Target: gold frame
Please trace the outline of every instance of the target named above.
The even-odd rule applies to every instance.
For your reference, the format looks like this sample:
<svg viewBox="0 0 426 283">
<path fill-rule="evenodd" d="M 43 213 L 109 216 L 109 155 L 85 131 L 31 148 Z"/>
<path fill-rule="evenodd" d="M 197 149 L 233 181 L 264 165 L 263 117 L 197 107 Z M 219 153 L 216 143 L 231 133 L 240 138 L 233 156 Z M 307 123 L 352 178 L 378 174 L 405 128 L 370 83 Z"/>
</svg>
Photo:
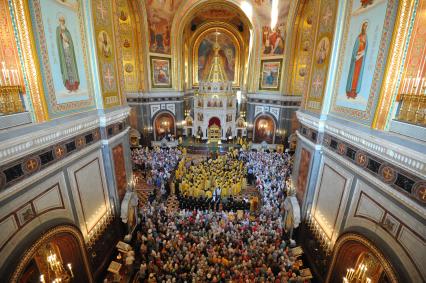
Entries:
<svg viewBox="0 0 426 283">
<path fill-rule="evenodd" d="M 261 61 L 261 65 L 259 77 L 259 90 L 279 91 L 280 89 L 281 83 L 281 79 L 283 64 L 283 59 L 281 58 L 274 58 L 272 59 L 262 59 Z M 279 71 L 277 79 L 277 87 L 263 87 L 262 85 L 263 77 L 264 63 L 268 63 L 268 62 L 272 63 L 273 62 L 279 63 L 280 64 L 279 69 Z"/>
<path fill-rule="evenodd" d="M 25 76 L 27 83 L 27 91 L 28 99 L 31 99 L 32 103 L 32 109 L 36 122 L 41 122 L 48 121 L 49 119 L 48 109 L 42 81 L 41 68 L 37 53 L 36 45 L 33 33 L 32 35 L 33 28 L 30 14 L 28 1 L 20 0 L 12 0 L 12 6 L 15 18 L 15 23 L 17 27 L 19 41 L 19 45 L 21 50 L 23 65 L 24 70 L 25 68 Z"/>
<path fill-rule="evenodd" d="M 339 89 L 342 78 L 343 69 L 345 62 L 344 60 L 339 60 L 335 77 L 335 81 L 333 87 L 333 96 L 331 100 L 330 110 L 329 112 L 338 115 L 344 119 L 355 123 L 372 125 L 371 124 L 374 118 L 374 103 L 376 96 L 379 97 L 381 91 L 380 87 L 375 87 L 375 80 L 378 80 L 384 72 L 382 67 L 385 67 L 388 59 L 389 58 L 384 58 L 384 53 L 378 52 L 377 57 L 375 61 L 371 87 L 368 91 L 368 95 L 365 110 L 360 110 L 344 106 L 337 105 L 337 99 L 339 95 Z M 379 49 L 383 47 L 391 49 L 391 42 L 387 43 L 391 33 L 393 30 L 393 25 L 391 25 L 391 21 L 387 21 L 386 18 L 393 14 L 400 7 L 396 7 L 399 1 L 395 0 L 386 0 L 385 17 L 381 34 L 377 47 Z M 352 14 L 353 4 L 354 0 L 349 0 L 345 12 L 346 18 L 343 24 L 343 36 L 341 39 L 341 44 L 339 48 L 338 53 L 343 56 L 348 45 L 349 32 L 351 28 L 350 24 L 352 19 L 351 12 Z M 387 52 L 388 57 L 391 53 Z M 386 36 L 383 34 L 389 34 Z M 379 66 L 380 63 L 383 66 Z"/>
<path fill-rule="evenodd" d="M 172 72 L 172 65 L 171 58 L 167 57 L 154 56 L 150 56 L 150 62 L 151 82 L 151 88 L 154 89 L 167 89 L 172 88 L 172 77 L 173 79 Z M 158 60 L 167 61 L 169 65 L 169 84 L 167 85 L 156 85 L 154 82 L 154 77 L 153 60 Z"/>
<path fill-rule="evenodd" d="M 78 20 L 77 26 L 80 32 L 81 40 L 83 60 L 84 64 L 85 78 L 87 82 L 87 93 L 88 99 L 57 104 L 56 92 L 53 81 L 52 72 L 52 64 L 49 62 L 48 47 L 44 46 L 46 37 L 45 29 L 43 26 L 43 20 L 41 12 L 41 4 L 42 0 L 34 0 L 31 1 L 35 16 L 34 20 L 35 24 L 33 28 L 33 33 L 38 34 L 37 36 L 41 51 L 40 59 L 41 59 L 40 69 L 44 75 L 44 79 L 46 83 L 47 88 L 45 89 L 47 97 L 49 98 L 51 107 L 49 114 L 49 116 L 55 115 L 55 118 L 59 118 L 71 115 L 77 111 L 85 111 L 96 108 L 95 95 L 94 96 L 92 73 L 89 67 L 89 51 L 85 23 L 84 8 L 82 2 L 78 2 L 78 8 L 75 14 Z M 27 6 L 29 10 L 29 4 L 27 3 Z M 39 77 L 41 81 L 43 76 Z"/>
<path fill-rule="evenodd" d="M 241 44 L 242 39 L 237 37 L 234 33 L 234 29 L 228 24 L 224 23 L 220 23 L 210 22 L 202 28 L 200 32 L 196 33 L 191 41 L 194 44 L 191 44 L 192 48 L 192 70 L 191 68 L 192 76 L 192 86 L 196 88 L 199 84 L 198 71 L 198 53 L 200 45 L 203 39 L 209 34 L 216 31 L 222 32 L 231 38 L 236 48 L 235 61 L 235 74 L 233 84 L 233 86 L 238 87 L 240 86 L 240 77 L 241 61 L 243 61 L 241 57 Z"/>
<path fill-rule="evenodd" d="M 410 20 L 414 12 L 415 0 L 402 0 L 399 4 L 393 35 L 388 54 L 392 54 L 392 56 L 388 56 L 388 58 L 380 92 L 379 99 L 376 107 L 376 111 L 373 119 L 372 128 L 382 130 L 386 128 L 388 123 L 392 117 L 389 117 L 391 107 L 397 95 L 396 91 L 398 87 L 398 73 L 403 68 L 402 63 L 405 52 L 405 43 L 408 37 L 408 31 L 411 24 Z"/>
</svg>

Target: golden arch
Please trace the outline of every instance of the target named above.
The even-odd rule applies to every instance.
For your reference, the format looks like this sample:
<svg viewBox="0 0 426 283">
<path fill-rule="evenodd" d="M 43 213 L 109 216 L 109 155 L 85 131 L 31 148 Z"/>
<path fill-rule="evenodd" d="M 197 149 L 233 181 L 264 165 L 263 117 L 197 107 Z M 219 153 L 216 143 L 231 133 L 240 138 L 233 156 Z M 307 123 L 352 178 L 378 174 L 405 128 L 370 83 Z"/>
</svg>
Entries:
<svg viewBox="0 0 426 283">
<path fill-rule="evenodd" d="M 12 275 L 9 281 L 13 283 L 20 282 L 20 278 L 26 268 L 36 253 L 42 246 L 51 241 L 55 239 L 55 237 L 62 235 L 68 236 L 74 244 L 76 249 L 78 249 L 82 261 L 83 268 L 86 274 L 85 278 L 89 283 L 93 282 L 92 272 L 90 268 L 87 254 L 83 237 L 79 230 L 75 227 L 70 225 L 61 225 L 53 228 L 49 230 L 44 234 L 37 240 L 26 250 Z"/>
</svg>

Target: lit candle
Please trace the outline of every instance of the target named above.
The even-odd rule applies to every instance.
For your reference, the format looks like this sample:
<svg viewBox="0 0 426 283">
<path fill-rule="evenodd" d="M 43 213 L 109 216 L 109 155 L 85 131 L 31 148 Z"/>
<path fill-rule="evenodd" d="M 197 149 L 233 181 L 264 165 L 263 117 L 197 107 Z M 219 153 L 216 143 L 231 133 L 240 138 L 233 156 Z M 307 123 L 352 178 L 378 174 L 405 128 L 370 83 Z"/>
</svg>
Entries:
<svg viewBox="0 0 426 283">
<path fill-rule="evenodd" d="M 68 263 L 67 266 L 70 272 L 72 279 L 74 276 L 72 269 L 71 263 Z"/>
<path fill-rule="evenodd" d="M 40 275 L 40 281 L 41 283 L 45 283 L 44 275 Z"/>
</svg>

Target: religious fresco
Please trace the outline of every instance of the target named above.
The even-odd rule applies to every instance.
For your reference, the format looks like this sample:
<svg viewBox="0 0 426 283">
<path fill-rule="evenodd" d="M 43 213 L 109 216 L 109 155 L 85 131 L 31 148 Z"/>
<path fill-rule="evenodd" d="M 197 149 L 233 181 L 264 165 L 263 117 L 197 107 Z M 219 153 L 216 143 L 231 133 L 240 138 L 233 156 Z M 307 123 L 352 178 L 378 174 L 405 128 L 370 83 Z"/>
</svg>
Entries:
<svg viewBox="0 0 426 283">
<path fill-rule="evenodd" d="M 300 205 L 302 205 L 305 194 L 307 183 L 307 176 L 308 178 L 310 164 L 311 154 L 309 151 L 302 147 L 301 154 L 299 165 L 299 169 L 297 183 L 296 194 L 296 198 L 297 198 Z"/>
<path fill-rule="evenodd" d="M 119 41 L 122 58 L 124 73 L 124 85 L 125 91 L 134 92 L 140 90 L 140 81 L 139 81 L 141 69 L 143 65 L 140 61 L 138 50 L 140 45 L 137 41 L 139 37 L 137 35 L 136 25 L 137 21 L 137 15 L 129 4 L 128 0 L 117 0 L 119 24 Z"/>
<path fill-rule="evenodd" d="M 256 143 L 260 143 L 264 141 L 270 144 L 274 143 L 275 131 L 275 123 L 273 119 L 269 116 L 263 115 L 256 118 L 256 119 L 254 127 L 254 142 Z"/>
<path fill-rule="evenodd" d="M 278 6 L 273 6 L 273 1 L 255 0 L 253 5 L 256 12 L 261 22 L 262 28 L 262 57 L 279 56 L 283 55 L 284 51 L 286 36 L 286 25 L 287 19 L 289 12 L 291 1 L 276 1 Z M 274 27 L 271 28 L 271 11 L 275 10 L 277 11 L 277 21 Z"/>
<path fill-rule="evenodd" d="M 236 77 L 237 59 L 239 55 L 239 51 L 235 40 L 232 39 L 228 34 L 221 32 L 212 31 L 204 36 L 199 43 L 195 46 L 195 53 L 197 57 L 196 64 L 196 71 L 198 75 L 196 82 L 206 80 L 210 71 L 213 61 L 214 54 L 213 47 L 217 38 L 217 41 L 220 47 L 219 54 L 221 59 L 221 63 L 224 69 L 226 74 L 229 81 L 234 81 Z"/>
<path fill-rule="evenodd" d="M 94 31 L 96 35 L 97 43 L 97 53 L 99 73 L 101 83 L 103 103 L 105 108 L 116 106 L 121 104 L 119 78 L 116 72 L 116 65 L 115 42 L 110 39 L 113 38 L 113 25 L 115 25 L 115 18 L 112 17 L 112 10 L 111 1 L 101 0 L 94 0 L 92 3 L 92 8 L 94 19 Z"/>
<path fill-rule="evenodd" d="M 114 171 L 116 182 L 118 195 L 120 203 L 122 201 L 127 189 L 127 180 L 125 166 L 124 153 L 122 144 L 120 144 L 115 147 L 112 150 L 114 166 Z"/>
<path fill-rule="evenodd" d="M 171 80 L 171 58 L 151 57 L 151 79 L 152 88 L 171 88 L 172 81 Z"/>
<path fill-rule="evenodd" d="M 398 5 L 395 0 L 384 0 L 366 1 L 352 0 L 350 8 L 350 15 L 345 26 L 345 33 L 344 43 L 342 47 L 343 60 L 339 62 L 338 77 L 336 88 L 336 93 L 333 99 L 333 110 L 362 120 L 370 118 L 370 111 L 375 100 L 379 88 L 385 61 L 385 54 L 390 42 L 392 31 L 392 17 L 395 16 Z"/>
<path fill-rule="evenodd" d="M 167 136 L 168 134 L 175 135 L 175 122 L 174 118 L 171 113 L 164 112 L 159 114 L 158 114 L 154 121 L 154 127 L 156 136 L 156 140 L 160 140 Z"/>
<path fill-rule="evenodd" d="M 182 0 L 146 0 L 145 3 L 147 11 L 149 34 L 149 49 L 151 53 L 171 54 L 171 37 L 170 33 L 173 20 L 175 13 L 179 6 Z"/>
<path fill-rule="evenodd" d="M 36 41 L 38 45 L 41 59 L 41 68 L 45 87 L 48 98 L 47 101 L 50 116 L 53 118 L 65 115 L 70 111 L 82 110 L 94 107 L 94 100 L 90 85 L 90 80 L 88 74 L 88 67 L 82 15 L 81 8 L 78 1 L 72 0 L 62 1 L 50 0 L 36 0 L 30 2 L 30 6 L 33 23 L 37 33 Z"/>
<path fill-rule="evenodd" d="M 320 111 L 322 104 L 329 65 L 330 60 L 334 29 L 335 29 L 335 21 L 338 4 L 338 0 L 322 0 L 319 15 L 320 24 L 318 28 L 316 37 L 317 41 L 313 49 L 313 62 L 311 71 L 312 73 L 306 100 L 305 108 L 311 111 L 318 112 Z"/>
<path fill-rule="evenodd" d="M 281 59 L 275 59 L 271 60 L 262 60 L 261 63 L 261 70 L 260 89 L 263 90 L 279 90 L 280 84 L 282 61 Z"/>
<path fill-rule="evenodd" d="M 17 44 L 16 43 L 14 31 L 7 0 L 0 0 L 0 26 L 2 27 L 0 30 L 0 68 L 1 72 L 0 77 L 0 86 L 8 84 L 21 86 L 24 89 L 25 88 L 22 70 L 19 59 Z"/>
</svg>

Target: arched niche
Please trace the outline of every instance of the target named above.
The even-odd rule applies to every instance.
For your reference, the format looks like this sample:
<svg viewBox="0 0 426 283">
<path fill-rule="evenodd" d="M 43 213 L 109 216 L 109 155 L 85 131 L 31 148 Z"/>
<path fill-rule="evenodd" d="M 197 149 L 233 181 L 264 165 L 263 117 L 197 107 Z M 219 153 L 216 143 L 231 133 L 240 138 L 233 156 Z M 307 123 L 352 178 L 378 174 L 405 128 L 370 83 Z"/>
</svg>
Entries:
<svg viewBox="0 0 426 283">
<path fill-rule="evenodd" d="M 256 143 L 260 143 L 264 141 L 270 144 L 273 144 L 275 140 L 276 124 L 276 123 L 273 117 L 267 114 L 260 114 L 260 115 L 256 117 L 254 124 L 253 142 Z"/>
<path fill-rule="evenodd" d="M 336 242 L 333 255 L 329 269 L 326 282 L 342 282 L 343 277 L 347 275 L 349 269 L 356 269 L 360 264 L 364 264 L 367 267 L 365 277 L 370 278 L 372 283 L 395 283 L 400 282 L 395 269 L 382 252 L 374 243 L 363 236 L 355 233 L 345 233 Z"/>
<path fill-rule="evenodd" d="M 176 133 L 176 127 L 175 118 L 173 114 L 168 111 L 160 111 L 155 117 L 153 121 L 154 137 L 155 140 L 160 140 L 167 136 L 168 134 L 175 135 Z"/>
<path fill-rule="evenodd" d="M 199 29 L 204 28 L 202 24 L 193 26 L 191 21 L 208 8 L 219 9 L 223 8 L 229 10 L 240 18 L 242 30 L 241 32 L 239 25 L 233 25 L 233 29 L 242 36 L 243 40 L 241 47 L 241 53 L 245 57 L 239 61 L 241 62 L 240 85 L 244 85 L 249 81 L 253 89 L 257 86 L 253 80 L 257 77 L 254 73 L 258 67 L 248 63 L 251 59 L 254 62 L 259 55 L 260 49 L 257 45 L 261 40 L 261 30 L 255 14 L 248 15 L 242 10 L 240 1 L 234 0 L 227 1 L 221 0 L 204 0 L 200 1 L 187 1 L 182 3 L 179 8 L 173 21 L 171 34 L 172 46 L 173 70 L 175 75 L 173 79 L 174 85 L 179 89 L 187 88 L 192 88 L 192 43 L 194 39 L 193 35 Z M 212 22 L 220 23 L 222 26 L 230 22 L 223 19 L 209 19 L 209 28 Z M 250 42 L 252 42 L 252 51 L 249 55 Z"/>
<path fill-rule="evenodd" d="M 18 282 L 22 283 L 31 282 L 40 282 L 40 275 L 43 274 L 45 282 L 52 282 L 54 278 L 50 275 L 52 272 L 48 270 L 47 256 L 52 253 L 56 254 L 57 258 L 63 265 L 69 276 L 73 276 L 71 282 L 94 282 L 90 268 L 83 237 L 78 229 L 70 225 L 60 225 L 50 229 L 42 235 L 25 251 L 17 265 L 8 282 Z M 71 264 L 72 274 L 68 268 L 68 264 Z"/>
<path fill-rule="evenodd" d="M 217 41 L 221 48 L 219 53 L 222 65 L 229 80 L 233 82 L 233 86 L 240 87 L 240 75 L 243 70 L 243 64 L 246 59 L 242 49 L 245 44 L 242 36 L 233 26 L 226 23 L 218 22 L 209 22 L 198 29 L 191 38 L 189 46 L 191 46 L 189 61 L 191 66 L 188 70 L 191 74 L 192 79 L 191 84 L 193 86 L 198 86 L 198 83 L 206 78 L 209 72 L 214 53 L 212 48 L 217 38 Z"/>
</svg>

